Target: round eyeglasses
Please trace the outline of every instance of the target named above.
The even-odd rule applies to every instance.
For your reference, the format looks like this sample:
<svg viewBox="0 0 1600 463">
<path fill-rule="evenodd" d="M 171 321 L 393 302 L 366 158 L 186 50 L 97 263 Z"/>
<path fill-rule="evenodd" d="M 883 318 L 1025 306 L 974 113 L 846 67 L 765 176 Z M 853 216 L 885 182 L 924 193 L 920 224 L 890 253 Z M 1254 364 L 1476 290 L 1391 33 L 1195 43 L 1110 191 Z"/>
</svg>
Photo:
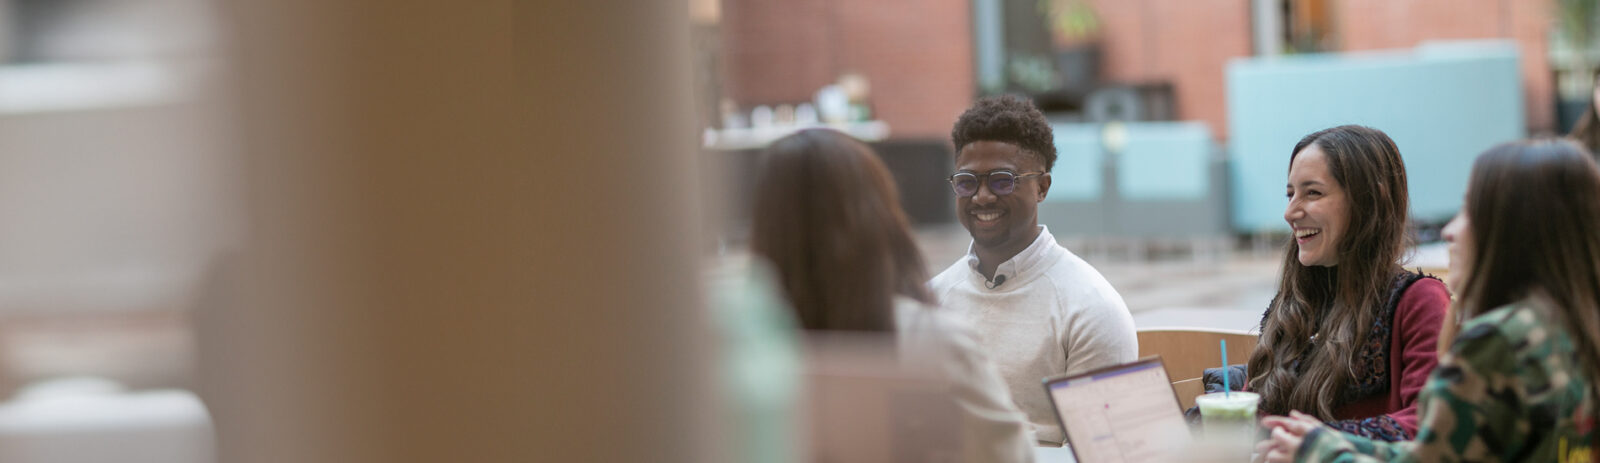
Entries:
<svg viewBox="0 0 1600 463">
<path fill-rule="evenodd" d="M 954 192 L 960 197 L 969 197 L 974 195 L 978 192 L 980 183 L 986 182 L 991 193 L 997 196 L 1010 195 L 1015 189 L 1016 181 L 1023 178 L 1039 176 L 1045 174 L 1041 172 L 1032 172 L 1020 174 L 1005 170 L 998 170 L 983 174 L 976 174 L 969 172 L 959 172 L 947 178 Z"/>
</svg>

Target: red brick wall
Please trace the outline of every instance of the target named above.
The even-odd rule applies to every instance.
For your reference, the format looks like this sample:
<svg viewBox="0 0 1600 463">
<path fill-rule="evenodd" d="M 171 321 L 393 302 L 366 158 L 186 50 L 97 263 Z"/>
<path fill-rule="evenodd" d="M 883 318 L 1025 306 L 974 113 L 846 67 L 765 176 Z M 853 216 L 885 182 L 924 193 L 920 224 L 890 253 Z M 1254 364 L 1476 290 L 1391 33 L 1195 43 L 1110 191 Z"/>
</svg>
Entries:
<svg viewBox="0 0 1600 463">
<path fill-rule="evenodd" d="M 1227 138 L 1225 65 L 1230 58 L 1251 56 L 1250 0 L 1149 0 L 1134 2 L 1122 0 L 1093 0 L 1101 20 L 1103 35 L 1102 79 L 1110 81 L 1131 81 L 1136 82 L 1169 81 L 1174 85 L 1178 119 L 1205 121 L 1219 138 Z"/>
<path fill-rule="evenodd" d="M 840 74 L 855 71 L 869 78 L 874 115 L 889 124 L 892 138 L 947 138 L 953 120 L 972 102 L 975 93 L 970 2 L 965 0 L 722 0 L 723 93 L 743 107 L 761 104 L 799 103 L 812 100 L 817 89 L 835 81 Z"/>
<path fill-rule="evenodd" d="M 889 123 L 894 137 L 945 137 L 954 118 L 972 101 L 974 92 L 970 1 L 956 0 L 722 0 L 724 94 L 745 106 L 809 101 L 816 90 L 849 70 L 863 73 L 871 80 L 875 115 Z M 1174 86 L 1179 119 L 1206 121 L 1220 138 L 1227 139 L 1225 65 L 1229 59 L 1252 55 L 1250 0 L 1093 0 L 1103 29 L 1102 79 L 1113 82 L 1170 81 Z M 1347 51 L 1412 47 L 1427 39 L 1513 38 L 1520 44 L 1529 129 L 1535 132 L 1553 129 L 1553 80 L 1546 57 L 1549 9 L 1545 1 L 1493 0 L 1342 0 L 1331 3 L 1340 47 Z"/>
<path fill-rule="evenodd" d="M 1547 56 L 1547 39 L 1552 19 L 1548 1 L 1502 0 L 1342 0 L 1333 4 L 1339 37 L 1344 50 L 1363 50 L 1412 47 L 1424 40 L 1504 38 L 1515 39 L 1519 48 L 1529 130 L 1535 133 L 1550 131 L 1555 128 L 1553 92 L 1554 82 Z"/>
</svg>

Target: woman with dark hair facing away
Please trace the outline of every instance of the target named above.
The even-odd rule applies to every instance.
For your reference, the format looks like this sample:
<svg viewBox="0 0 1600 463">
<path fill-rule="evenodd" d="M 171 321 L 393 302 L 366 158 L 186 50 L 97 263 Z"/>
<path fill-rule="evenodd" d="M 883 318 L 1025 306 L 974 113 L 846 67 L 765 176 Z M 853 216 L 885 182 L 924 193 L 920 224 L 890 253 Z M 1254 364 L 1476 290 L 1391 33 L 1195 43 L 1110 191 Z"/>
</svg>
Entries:
<svg viewBox="0 0 1600 463">
<path fill-rule="evenodd" d="M 1298 409 L 1344 431 L 1382 441 L 1410 440 L 1416 429 L 1416 397 L 1436 363 L 1437 336 L 1449 302 L 1449 294 L 1440 280 L 1404 270 L 1399 263 L 1407 246 L 1408 192 L 1405 167 L 1395 143 L 1383 131 L 1349 124 L 1311 133 L 1298 142 L 1291 153 L 1285 219 L 1294 231 L 1282 261 L 1279 290 L 1263 316 L 1258 344 L 1248 362 L 1247 375 L 1232 368 L 1233 384 L 1247 383 L 1248 389 L 1260 394 L 1259 413 L 1285 414 Z"/>
<path fill-rule="evenodd" d="M 1595 461 L 1597 396 L 1600 370 L 1600 171 L 1587 151 L 1570 141 L 1543 139 L 1506 144 L 1488 150 L 1475 161 L 1462 210 L 1443 232 L 1450 249 L 1450 283 L 1459 296 L 1452 311 L 1470 319 L 1440 337 L 1442 356 L 1421 394 L 1419 429 L 1414 442 L 1381 443 L 1331 430 L 1301 415 L 1265 418 L 1273 437 L 1257 446 L 1269 461 L 1444 461 L 1559 462 Z"/>
<path fill-rule="evenodd" d="M 804 330 L 895 332 L 902 354 L 916 355 L 937 365 L 937 372 L 952 383 L 961 413 L 966 461 L 1032 461 L 1032 439 L 997 370 L 965 327 L 940 315 L 928 288 L 925 264 L 914 242 L 888 170 L 868 146 L 841 133 L 826 129 L 807 129 L 777 140 L 766 150 L 758 179 L 752 221 L 752 251 L 772 264 L 779 283 Z"/>
</svg>

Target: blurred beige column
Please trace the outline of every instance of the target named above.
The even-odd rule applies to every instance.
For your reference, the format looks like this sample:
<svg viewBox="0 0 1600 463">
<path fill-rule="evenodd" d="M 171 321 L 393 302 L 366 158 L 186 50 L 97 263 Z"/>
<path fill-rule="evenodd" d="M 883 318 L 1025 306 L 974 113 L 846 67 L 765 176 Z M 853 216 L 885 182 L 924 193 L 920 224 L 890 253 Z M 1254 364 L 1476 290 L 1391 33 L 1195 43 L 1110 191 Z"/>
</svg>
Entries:
<svg viewBox="0 0 1600 463">
<path fill-rule="evenodd" d="M 238 81 L 249 246 L 217 269 L 216 300 L 199 315 L 203 393 L 217 424 L 223 462 L 468 462 L 711 461 L 709 375 L 697 269 L 694 148 L 685 3 L 652 1 L 552 2 L 369 0 L 256 0 L 228 3 Z"/>
</svg>

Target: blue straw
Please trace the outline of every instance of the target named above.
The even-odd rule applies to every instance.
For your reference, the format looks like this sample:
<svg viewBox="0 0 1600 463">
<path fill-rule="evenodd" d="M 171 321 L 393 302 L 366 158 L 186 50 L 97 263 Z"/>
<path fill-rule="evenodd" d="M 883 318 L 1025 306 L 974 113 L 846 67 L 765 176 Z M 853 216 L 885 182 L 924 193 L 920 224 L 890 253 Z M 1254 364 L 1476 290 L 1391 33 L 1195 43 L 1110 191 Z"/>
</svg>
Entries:
<svg viewBox="0 0 1600 463">
<path fill-rule="evenodd" d="M 1225 398 L 1229 398 L 1231 389 L 1229 381 L 1227 353 L 1226 340 L 1221 338 L 1219 342 L 1221 353 L 1223 370 L 1222 371 L 1224 386 L 1224 394 Z"/>
</svg>

